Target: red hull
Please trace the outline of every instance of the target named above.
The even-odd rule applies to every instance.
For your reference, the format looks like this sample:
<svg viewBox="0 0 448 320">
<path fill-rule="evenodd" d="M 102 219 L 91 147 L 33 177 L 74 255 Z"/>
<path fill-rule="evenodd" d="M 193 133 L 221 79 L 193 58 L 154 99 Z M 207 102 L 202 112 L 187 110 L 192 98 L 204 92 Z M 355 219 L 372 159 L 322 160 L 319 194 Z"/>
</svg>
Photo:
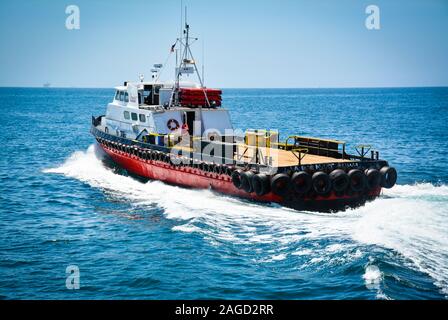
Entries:
<svg viewBox="0 0 448 320">
<path fill-rule="evenodd" d="M 151 160 L 144 160 L 133 155 L 100 144 L 104 151 L 118 164 L 129 172 L 139 176 L 155 180 L 159 180 L 171 184 L 186 187 L 200 189 L 211 189 L 224 194 L 251 199 L 262 202 L 273 202 L 280 203 L 292 208 L 325 211 L 339 210 L 349 206 L 358 206 L 364 204 L 366 200 L 372 199 L 378 196 L 381 192 L 381 188 L 371 191 L 366 195 L 335 195 L 333 192 L 326 196 L 318 196 L 311 198 L 285 199 L 271 192 L 263 196 L 258 196 L 254 193 L 248 193 L 235 187 L 232 182 L 232 179 L 228 175 L 205 172 L 195 168 L 184 166 L 174 166 L 164 162 Z"/>
</svg>

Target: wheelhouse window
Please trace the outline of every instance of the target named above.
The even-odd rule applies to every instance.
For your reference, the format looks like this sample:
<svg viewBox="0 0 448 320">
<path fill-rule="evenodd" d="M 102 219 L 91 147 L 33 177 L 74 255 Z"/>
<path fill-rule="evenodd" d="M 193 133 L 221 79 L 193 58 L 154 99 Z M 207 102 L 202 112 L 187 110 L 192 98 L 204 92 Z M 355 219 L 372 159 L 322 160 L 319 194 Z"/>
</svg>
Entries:
<svg viewBox="0 0 448 320">
<path fill-rule="evenodd" d="M 130 119 L 130 115 L 129 111 L 124 111 L 124 117 L 127 121 L 128 120 Z"/>
<path fill-rule="evenodd" d="M 125 92 L 124 95 L 124 102 L 129 102 L 129 99 L 128 92 Z"/>
<path fill-rule="evenodd" d="M 114 100 L 115 98 L 115 100 L 119 100 L 120 95 L 120 91 L 117 90 L 115 96 Z"/>
<path fill-rule="evenodd" d="M 120 91 L 119 96 L 119 101 L 124 101 L 124 92 L 122 91 Z"/>
<path fill-rule="evenodd" d="M 131 117 L 133 121 L 137 121 L 138 119 L 137 113 L 131 113 Z"/>
<path fill-rule="evenodd" d="M 140 122 L 146 122 L 146 116 L 143 114 L 139 114 L 139 118 Z"/>
<path fill-rule="evenodd" d="M 152 104 L 151 101 L 151 89 L 150 91 L 147 87 L 143 92 L 143 103 L 147 105 L 151 105 Z"/>
</svg>

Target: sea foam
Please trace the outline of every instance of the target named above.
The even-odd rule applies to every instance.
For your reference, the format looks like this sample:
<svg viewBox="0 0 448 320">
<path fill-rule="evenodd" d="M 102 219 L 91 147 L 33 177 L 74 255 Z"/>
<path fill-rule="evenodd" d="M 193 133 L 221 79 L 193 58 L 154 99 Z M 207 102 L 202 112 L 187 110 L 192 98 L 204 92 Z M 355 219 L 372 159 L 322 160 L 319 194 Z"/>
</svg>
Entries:
<svg viewBox="0 0 448 320">
<path fill-rule="evenodd" d="M 410 267 L 429 275 L 444 294 L 448 295 L 448 185 L 435 186 L 428 183 L 408 185 L 398 185 L 391 189 L 383 192 L 384 196 L 359 208 L 335 214 L 319 214 L 307 212 L 299 212 L 276 205 L 265 205 L 216 194 L 208 190 L 191 190 L 167 185 L 157 181 L 143 183 L 132 178 L 117 174 L 102 163 L 103 154 L 96 145 L 92 145 L 85 151 L 76 151 L 62 165 L 44 172 L 60 174 L 79 180 L 95 188 L 100 188 L 110 195 L 129 202 L 133 205 L 153 205 L 162 209 L 166 218 L 184 221 L 180 226 L 173 227 L 173 231 L 199 233 L 214 243 L 223 241 L 235 244 L 270 244 L 275 247 L 296 245 L 302 241 L 330 238 L 347 239 L 355 243 L 380 246 L 394 251 L 409 261 Z M 351 250 L 350 245 L 338 244 L 319 250 L 304 248 L 291 250 L 292 256 L 309 256 L 311 263 L 326 262 L 333 253 Z M 366 283 L 379 280 L 377 270 L 373 266 L 365 270 L 364 278 Z M 361 256 L 359 249 L 352 254 L 347 254 L 347 259 L 355 259 Z M 283 253 L 277 252 L 278 257 L 285 259 Z"/>
</svg>

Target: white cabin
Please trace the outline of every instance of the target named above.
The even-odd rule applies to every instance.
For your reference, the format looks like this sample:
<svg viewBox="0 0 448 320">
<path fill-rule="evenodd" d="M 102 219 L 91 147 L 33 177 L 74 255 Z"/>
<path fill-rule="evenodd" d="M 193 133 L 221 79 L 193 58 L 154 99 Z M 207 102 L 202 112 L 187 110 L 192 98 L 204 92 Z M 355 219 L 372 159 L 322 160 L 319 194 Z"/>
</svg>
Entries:
<svg viewBox="0 0 448 320">
<path fill-rule="evenodd" d="M 101 121 L 101 127 L 105 132 L 119 137 L 131 139 L 139 139 L 142 133 L 163 135 L 172 134 L 182 127 L 187 127 L 189 135 L 195 135 L 212 133 L 220 135 L 224 135 L 227 130 L 233 130 L 229 114 L 227 110 L 223 108 L 191 108 L 172 104 L 175 92 L 173 82 L 162 83 L 150 82 L 142 82 L 134 83 L 127 82 L 122 86 L 116 87 L 113 101 L 108 104 L 106 114 Z M 197 84 L 190 82 L 182 82 L 178 85 L 182 88 L 201 88 Z M 198 128 L 198 121 L 202 122 L 202 130 Z"/>
</svg>

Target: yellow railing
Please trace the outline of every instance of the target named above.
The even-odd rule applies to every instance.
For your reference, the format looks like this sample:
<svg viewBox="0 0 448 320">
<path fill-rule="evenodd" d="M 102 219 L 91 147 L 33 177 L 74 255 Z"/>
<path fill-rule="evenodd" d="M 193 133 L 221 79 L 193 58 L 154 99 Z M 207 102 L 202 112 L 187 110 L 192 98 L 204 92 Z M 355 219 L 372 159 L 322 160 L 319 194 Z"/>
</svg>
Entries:
<svg viewBox="0 0 448 320">
<path fill-rule="evenodd" d="M 345 154 L 345 148 L 346 144 L 344 141 L 328 139 L 324 139 L 318 138 L 301 136 L 295 135 L 290 135 L 284 143 L 279 143 L 278 146 L 280 149 L 289 150 L 296 148 L 306 148 L 312 151 L 313 150 L 319 155 L 329 155 L 332 153 L 339 153 L 339 146 L 342 145 L 342 158 Z M 293 139 L 294 143 L 288 143 Z"/>
</svg>

